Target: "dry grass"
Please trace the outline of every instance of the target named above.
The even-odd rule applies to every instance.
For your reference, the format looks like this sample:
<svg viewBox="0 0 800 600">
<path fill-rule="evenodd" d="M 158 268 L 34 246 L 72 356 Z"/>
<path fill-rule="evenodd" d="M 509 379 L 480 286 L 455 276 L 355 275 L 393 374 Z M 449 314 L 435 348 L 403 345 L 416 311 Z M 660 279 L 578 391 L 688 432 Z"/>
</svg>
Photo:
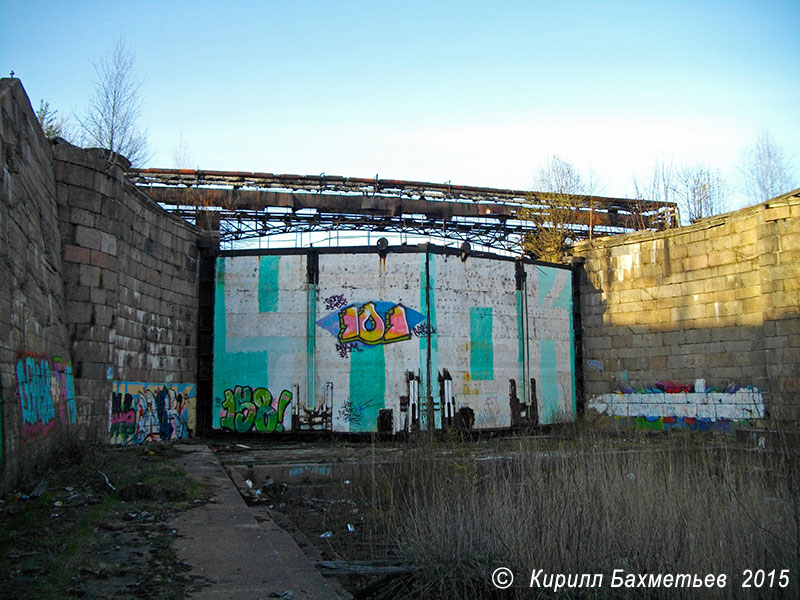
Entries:
<svg viewBox="0 0 800 600">
<path fill-rule="evenodd" d="M 527 589 L 533 568 L 563 574 L 604 573 L 603 589 L 571 590 L 569 597 L 618 597 L 620 590 L 610 590 L 611 571 L 623 568 L 626 573 L 727 574 L 728 584 L 719 597 L 794 596 L 797 591 L 797 529 L 792 484 L 797 472 L 796 456 L 745 449 L 726 439 L 663 435 L 661 443 L 619 448 L 621 444 L 590 436 L 570 445 L 567 451 L 542 451 L 523 441 L 504 457 L 478 460 L 468 445 L 423 445 L 408 453 L 407 459 L 382 470 L 362 484 L 373 508 L 371 527 L 376 538 L 393 541 L 393 552 L 419 568 L 415 575 L 385 588 L 386 597 L 479 598 L 495 594 L 489 579 L 494 568 L 507 565 L 516 574 L 516 584 L 501 597 L 548 597 L 548 591 Z M 744 569 L 792 569 L 791 589 L 741 590 Z M 629 597 L 713 597 L 709 590 L 680 590 L 660 588 Z"/>
</svg>

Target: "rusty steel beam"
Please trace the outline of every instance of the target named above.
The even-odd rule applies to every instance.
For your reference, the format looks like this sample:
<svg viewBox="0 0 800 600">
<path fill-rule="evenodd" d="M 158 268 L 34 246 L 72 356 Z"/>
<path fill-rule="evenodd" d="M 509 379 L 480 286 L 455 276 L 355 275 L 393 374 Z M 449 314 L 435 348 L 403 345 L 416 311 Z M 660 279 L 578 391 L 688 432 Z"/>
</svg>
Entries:
<svg viewBox="0 0 800 600">
<path fill-rule="evenodd" d="M 224 171 L 206 171 L 182 169 L 164 169 L 160 168 L 138 169 L 132 168 L 127 171 L 128 178 L 138 185 L 161 185 L 173 187 L 229 186 L 233 189 L 249 188 L 258 189 L 272 189 L 344 192 L 378 195 L 415 196 L 432 199 L 459 200 L 469 200 L 475 202 L 499 202 L 524 205 L 539 201 L 554 194 L 531 191 L 456 185 L 414 181 L 356 178 L 326 175 L 303 175 Z M 645 212 L 674 208 L 675 203 L 596 196 L 587 196 L 585 200 L 599 209 L 612 209 Z"/>
<path fill-rule="evenodd" d="M 546 220 L 552 195 L 522 191 L 391 180 L 210 171 L 159 169 L 130 169 L 127 174 L 136 187 L 171 212 L 196 223 L 203 223 L 211 215 L 220 228 L 221 242 L 290 233 L 347 230 L 382 231 L 426 235 L 463 240 L 508 251 L 521 251 L 523 238 L 538 231 L 533 216 L 541 223 Z M 574 240 L 635 230 L 669 228 L 679 223 L 675 204 L 590 196 L 578 199 L 562 196 L 570 211 L 568 227 Z"/>
<path fill-rule="evenodd" d="M 294 213 L 302 210 L 313 209 L 317 213 L 384 216 L 388 217 L 422 215 L 449 221 L 458 217 L 478 219 L 484 218 L 528 220 L 532 215 L 546 215 L 541 206 L 533 205 L 526 206 L 503 204 L 479 204 L 460 202 L 448 202 L 378 196 L 340 195 L 329 193 L 310 193 L 200 188 L 182 188 L 139 186 L 141 190 L 158 203 L 175 206 L 215 207 L 228 211 L 258 211 L 270 208 L 283 208 Z M 575 225 L 611 226 L 632 230 L 667 227 L 663 214 L 630 213 L 613 210 L 584 207 L 575 207 L 571 221 Z"/>
</svg>

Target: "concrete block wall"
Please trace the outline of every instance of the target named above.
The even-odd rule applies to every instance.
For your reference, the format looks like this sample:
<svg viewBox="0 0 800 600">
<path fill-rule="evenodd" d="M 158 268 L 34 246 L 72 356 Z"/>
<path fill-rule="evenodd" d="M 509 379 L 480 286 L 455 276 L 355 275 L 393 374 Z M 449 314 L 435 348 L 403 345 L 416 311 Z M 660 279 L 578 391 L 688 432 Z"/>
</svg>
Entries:
<svg viewBox="0 0 800 600">
<path fill-rule="evenodd" d="M 0 167 L 0 318 L 0 492 L 15 485 L 21 477 L 31 478 L 44 468 L 50 456 L 64 445 L 70 435 L 77 435 L 78 424 L 71 361 L 71 345 L 65 318 L 65 295 L 62 280 L 62 255 L 60 242 L 51 146 L 43 134 L 21 83 L 16 79 L 1 79 L 0 84 Z"/>
<path fill-rule="evenodd" d="M 87 399 L 82 408 L 92 431 L 106 431 L 105 435 L 117 443 L 136 443 L 187 436 L 195 427 L 198 283 L 198 239 L 202 232 L 183 220 L 167 213 L 124 178 L 125 159 L 110 160 L 104 151 L 85 150 L 63 143 L 55 145 L 55 173 L 61 240 L 63 244 L 67 321 L 72 343 L 77 397 Z"/>
<path fill-rule="evenodd" d="M 758 387 L 764 394 L 767 414 L 795 421 L 800 417 L 800 402 L 797 394 L 800 369 L 800 193 L 793 192 L 763 204 L 708 219 L 688 227 L 660 232 L 644 232 L 580 243 L 573 254 L 584 259 L 580 288 L 585 390 L 589 399 L 628 385 L 650 387 L 658 380 L 690 382 L 703 378 L 709 387 L 733 384 Z"/>
</svg>

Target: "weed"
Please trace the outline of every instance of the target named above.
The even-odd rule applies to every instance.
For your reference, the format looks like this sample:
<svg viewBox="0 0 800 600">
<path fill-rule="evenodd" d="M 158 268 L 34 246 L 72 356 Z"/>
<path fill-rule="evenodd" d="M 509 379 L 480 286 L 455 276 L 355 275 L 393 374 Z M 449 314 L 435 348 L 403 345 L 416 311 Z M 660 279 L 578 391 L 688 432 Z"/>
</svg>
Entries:
<svg viewBox="0 0 800 600">
<path fill-rule="evenodd" d="M 507 566 L 526 582 L 534 568 L 548 573 L 603 574 L 608 587 L 614 569 L 624 569 L 626 573 L 727 574 L 730 584 L 716 593 L 722 597 L 742 595 L 741 580 L 744 569 L 795 569 L 797 525 L 795 506 L 796 462 L 789 468 L 784 455 L 744 448 L 727 438 L 687 434 L 608 437 L 579 430 L 555 443 L 521 439 L 492 445 L 490 456 L 481 455 L 480 446 L 449 439 L 441 443 L 425 439 L 404 453 L 402 459 L 376 469 L 373 464 L 352 497 L 367 508 L 364 538 L 390 542 L 369 545 L 375 559 L 390 556 L 414 565 L 415 576 L 395 581 L 384 589 L 385 597 L 485 597 L 496 593 L 489 580 L 494 567 Z M 648 589 L 641 597 L 680 597 L 680 589 Z M 791 590 L 771 589 L 770 594 L 796 593 L 795 579 Z M 521 596 L 530 591 L 526 586 L 512 588 Z"/>
</svg>

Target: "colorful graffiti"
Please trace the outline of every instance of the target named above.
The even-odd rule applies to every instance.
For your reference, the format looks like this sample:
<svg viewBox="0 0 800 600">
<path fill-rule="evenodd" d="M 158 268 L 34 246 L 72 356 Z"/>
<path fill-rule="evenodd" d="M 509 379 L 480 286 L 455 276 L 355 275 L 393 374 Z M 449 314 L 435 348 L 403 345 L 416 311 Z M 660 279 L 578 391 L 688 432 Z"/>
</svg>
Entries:
<svg viewBox="0 0 800 600">
<path fill-rule="evenodd" d="M 70 361 L 66 361 L 59 357 L 54 357 L 52 368 L 47 355 L 27 352 L 19 355 L 16 364 L 16 373 L 22 420 L 21 437 L 25 440 L 32 437 L 46 435 L 55 427 L 57 414 L 63 424 L 74 424 L 77 420 L 73 374 Z"/>
<path fill-rule="evenodd" d="M 383 345 L 411 339 L 413 329 L 425 320 L 424 315 L 401 304 L 370 301 L 360 305 L 354 304 L 348 305 L 318 321 L 318 325 L 336 337 L 340 345 L 348 344 Z"/>
<path fill-rule="evenodd" d="M 367 412 L 374 404 L 373 400 L 368 400 L 365 402 L 351 402 L 350 400 L 346 400 L 343 405 L 338 411 L 339 419 L 343 420 L 353 425 L 365 425 L 365 417 Z"/>
<path fill-rule="evenodd" d="M 733 392 L 638 392 L 605 394 L 589 400 L 588 407 L 600 413 L 610 416 L 645 420 L 637 422 L 639 428 L 669 428 L 690 425 L 694 428 L 700 427 L 697 423 L 723 421 L 743 421 L 764 418 L 763 396 L 757 391 L 748 389 L 740 389 Z"/>
<path fill-rule="evenodd" d="M 252 431 L 263 433 L 281 432 L 286 431 L 283 422 L 286 410 L 292 399 L 292 393 L 284 389 L 277 398 L 273 398 L 268 389 L 261 387 L 253 389 L 249 386 L 237 386 L 233 389 L 225 389 L 220 414 L 220 424 L 222 429 L 242 433 Z"/>
<path fill-rule="evenodd" d="M 109 410 L 109 435 L 112 444 L 127 445 L 187 438 L 189 433 L 188 420 L 188 403 L 195 395 L 195 386 L 191 384 L 172 384 L 129 382 L 113 382 L 113 388 Z"/>
<path fill-rule="evenodd" d="M 615 417 L 615 419 L 622 427 L 629 427 L 640 430 L 654 430 L 658 431 L 674 429 L 687 429 L 691 431 L 712 431 L 722 433 L 732 433 L 734 430 L 734 425 L 735 421 L 727 420 L 715 420 L 704 418 L 680 417 Z"/>
</svg>

